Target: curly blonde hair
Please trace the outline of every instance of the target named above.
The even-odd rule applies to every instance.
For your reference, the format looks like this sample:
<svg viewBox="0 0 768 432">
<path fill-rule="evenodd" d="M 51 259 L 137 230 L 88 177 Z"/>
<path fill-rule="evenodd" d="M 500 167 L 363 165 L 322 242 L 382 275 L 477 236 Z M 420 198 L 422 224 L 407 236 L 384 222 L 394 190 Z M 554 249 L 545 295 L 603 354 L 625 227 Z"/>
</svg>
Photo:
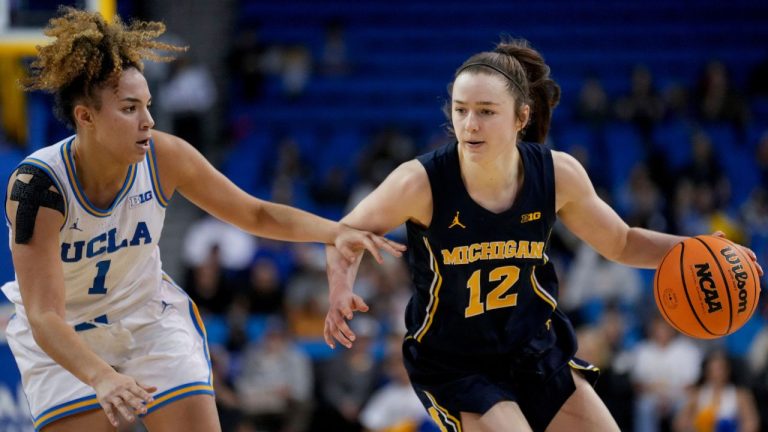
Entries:
<svg viewBox="0 0 768 432">
<path fill-rule="evenodd" d="M 93 91 L 106 85 L 116 85 L 122 71 L 131 67 L 143 72 L 143 60 L 171 61 L 174 57 L 157 55 L 154 50 L 177 52 L 184 51 L 188 48 L 160 42 L 155 39 L 165 32 L 165 25 L 160 22 L 131 21 L 127 26 L 117 15 L 113 23 L 109 23 L 97 12 L 82 11 L 69 7 L 60 7 L 58 16 L 51 19 L 43 33 L 55 40 L 46 46 L 37 46 L 38 55 L 31 65 L 30 75 L 21 81 L 26 90 L 40 90 L 55 94 L 54 111 L 57 117 L 75 130 L 73 114 L 74 105 L 79 102 L 89 102 L 98 110 L 101 104 Z"/>
</svg>

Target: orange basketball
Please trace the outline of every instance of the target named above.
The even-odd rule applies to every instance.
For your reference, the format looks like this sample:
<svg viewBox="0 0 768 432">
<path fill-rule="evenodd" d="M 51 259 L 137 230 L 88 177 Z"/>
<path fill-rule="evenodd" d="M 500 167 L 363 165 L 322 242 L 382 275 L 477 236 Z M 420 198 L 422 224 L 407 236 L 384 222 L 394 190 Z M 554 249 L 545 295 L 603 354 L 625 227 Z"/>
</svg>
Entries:
<svg viewBox="0 0 768 432">
<path fill-rule="evenodd" d="M 655 273 L 654 286 L 654 293 L 657 305 L 664 319 L 680 332 L 691 337 L 706 339 L 718 338 L 735 332 L 751 317 L 757 306 L 760 288 L 758 275 L 755 265 L 743 250 L 727 239 L 706 235 L 686 239 L 673 247 L 665 256 Z"/>
</svg>

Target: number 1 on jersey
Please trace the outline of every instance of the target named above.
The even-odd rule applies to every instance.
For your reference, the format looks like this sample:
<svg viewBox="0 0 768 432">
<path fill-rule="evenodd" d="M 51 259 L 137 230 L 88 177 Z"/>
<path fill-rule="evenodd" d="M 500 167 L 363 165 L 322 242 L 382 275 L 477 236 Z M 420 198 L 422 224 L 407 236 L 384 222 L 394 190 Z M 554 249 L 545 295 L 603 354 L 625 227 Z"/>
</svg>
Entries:
<svg viewBox="0 0 768 432">
<path fill-rule="evenodd" d="M 469 303 L 465 310 L 465 318 L 482 314 L 487 310 L 516 306 L 517 302 L 517 293 L 507 293 L 519 278 L 520 268 L 516 266 L 502 266 L 492 270 L 489 275 L 489 282 L 495 282 L 500 281 L 500 283 L 487 294 L 485 305 L 481 299 L 481 271 L 479 269 L 472 273 L 467 283 L 467 288 L 470 290 Z"/>
<path fill-rule="evenodd" d="M 96 263 L 97 273 L 95 277 L 93 282 L 93 286 L 88 290 L 88 294 L 107 294 L 107 289 L 105 286 L 106 276 L 111 264 L 111 260 L 104 260 Z"/>
</svg>

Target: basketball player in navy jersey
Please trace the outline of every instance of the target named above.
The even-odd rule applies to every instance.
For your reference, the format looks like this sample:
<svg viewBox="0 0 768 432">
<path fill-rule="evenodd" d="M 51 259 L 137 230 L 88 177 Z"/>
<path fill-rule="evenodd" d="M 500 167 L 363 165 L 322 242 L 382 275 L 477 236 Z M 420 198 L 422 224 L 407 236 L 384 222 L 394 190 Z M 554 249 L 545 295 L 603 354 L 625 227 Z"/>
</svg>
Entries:
<svg viewBox="0 0 768 432">
<path fill-rule="evenodd" d="M 583 167 L 572 156 L 543 147 L 553 110 L 559 99 L 559 89 L 541 55 L 522 40 L 500 43 L 493 52 L 483 52 L 470 57 L 456 72 L 450 88 L 450 120 L 457 141 L 401 165 L 342 221 L 352 226 L 383 234 L 406 222 L 409 251 L 408 261 L 415 290 L 406 311 L 407 335 L 403 343 L 404 359 L 414 390 L 431 416 L 445 431 L 617 431 L 617 425 L 589 383 L 597 378 L 596 368 L 574 357 L 577 348 L 572 326 L 557 308 L 558 282 L 546 250 L 556 216 L 566 227 L 608 259 L 637 267 L 654 268 L 680 237 L 627 226 L 613 210 L 598 197 Z M 351 265 L 332 247 L 328 247 L 328 274 L 330 285 L 330 308 L 325 321 L 325 341 L 333 348 L 336 340 L 349 348 L 355 337 L 346 322 L 357 311 L 368 311 L 368 306 L 351 291 L 359 260 Z"/>
<path fill-rule="evenodd" d="M 176 51 L 180 49 L 154 40 L 165 30 L 161 23 L 133 22 L 126 26 L 118 19 L 109 24 L 98 14 L 66 8 L 48 26 L 45 33 L 55 39 L 39 51 L 26 87 L 55 93 L 57 114 L 77 133 L 24 159 L 9 180 L 5 204 L 16 278 L 1 289 L 16 306 L 16 315 L 8 324 L 7 337 L 18 366 L 36 430 L 60 432 L 112 432 L 119 423 L 141 416 L 149 431 L 220 431 L 205 332 L 196 307 L 181 289 L 162 271 L 158 245 L 168 200 L 176 191 L 208 212 L 252 234 L 275 239 L 335 244 L 352 260 L 357 250 L 368 249 L 380 262 L 379 248 L 398 256 L 404 248 L 385 239 L 286 206 L 269 203 L 247 195 L 212 167 L 191 145 L 175 136 L 153 130 L 154 122 L 150 113 L 151 96 L 142 72 L 142 59 L 167 60 L 152 53 L 154 49 Z"/>
</svg>

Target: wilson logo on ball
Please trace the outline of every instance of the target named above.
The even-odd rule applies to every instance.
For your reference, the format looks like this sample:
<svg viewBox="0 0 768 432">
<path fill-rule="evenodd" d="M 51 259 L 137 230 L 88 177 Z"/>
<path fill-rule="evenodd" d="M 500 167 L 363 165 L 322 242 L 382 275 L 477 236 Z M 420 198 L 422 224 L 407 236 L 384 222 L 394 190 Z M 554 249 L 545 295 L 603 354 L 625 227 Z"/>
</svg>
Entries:
<svg viewBox="0 0 768 432">
<path fill-rule="evenodd" d="M 736 253 L 736 251 L 729 247 L 727 247 L 720 250 L 720 253 L 731 266 L 731 271 L 737 283 L 738 295 L 738 312 L 741 313 L 745 312 L 747 308 L 747 298 L 748 294 L 746 290 L 746 284 L 749 277 L 742 264 L 740 259 Z"/>
<path fill-rule="evenodd" d="M 696 276 L 698 280 L 698 284 L 701 291 L 704 295 L 704 300 L 708 308 L 707 312 L 710 313 L 716 312 L 722 310 L 722 305 L 719 300 L 719 296 L 710 269 L 709 263 L 705 263 L 703 264 L 695 264 L 696 272 Z"/>
</svg>

